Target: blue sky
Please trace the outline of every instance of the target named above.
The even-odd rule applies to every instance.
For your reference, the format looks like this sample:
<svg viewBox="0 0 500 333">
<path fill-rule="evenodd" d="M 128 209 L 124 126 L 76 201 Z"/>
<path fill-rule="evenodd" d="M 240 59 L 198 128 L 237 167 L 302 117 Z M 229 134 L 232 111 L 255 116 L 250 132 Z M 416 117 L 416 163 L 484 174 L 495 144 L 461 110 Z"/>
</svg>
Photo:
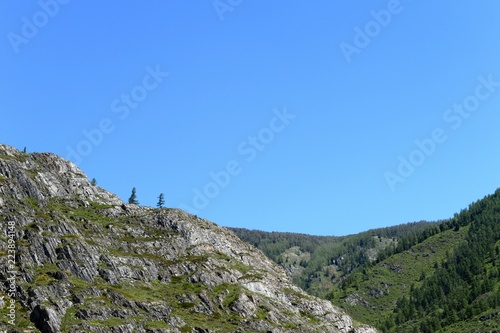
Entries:
<svg viewBox="0 0 500 333">
<path fill-rule="evenodd" d="M 127 200 L 134 185 L 141 205 L 156 206 L 158 193 L 164 192 L 167 206 L 182 208 L 222 225 L 272 231 L 286 231 L 328 235 L 341 235 L 407 222 L 447 218 L 500 186 L 500 62 L 500 4 L 495 1 L 468 2 L 391 0 L 357 3 L 328 1 L 279 3 L 264 1 L 111 1 L 44 0 L 37 1 L 4 1 L 0 3 L 0 54 L 1 66 L 0 95 L 1 125 L 0 142 L 31 151 L 52 152 L 71 159 L 101 186 Z"/>
</svg>

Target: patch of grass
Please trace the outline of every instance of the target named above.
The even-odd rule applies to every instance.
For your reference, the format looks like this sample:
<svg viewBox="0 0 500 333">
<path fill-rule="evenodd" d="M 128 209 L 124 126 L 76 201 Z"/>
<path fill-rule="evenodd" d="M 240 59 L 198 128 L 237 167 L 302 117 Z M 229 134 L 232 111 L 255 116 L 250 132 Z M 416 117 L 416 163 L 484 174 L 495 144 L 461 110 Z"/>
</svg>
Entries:
<svg viewBox="0 0 500 333">
<path fill-rule="evenodd" d="M 189 309 L 195 307 L 196 303 L 186 302 L 184 303 L 180 303 L 180 307 L 184 309 Z"/>
<path fill-rule="evenodd" d="M 38 170 L 28 169 L 30 170 L 26 170 L 26 172 L 29 176 L 31 179 L 35 179 L 38 175 L 40 171 Z"/>
<path fill-rule="evenodd" d="M 231 268 L 238 270 L 238 271 L 244 275 L 248 273 L 253 268 L 249 266 L 248 266 L 237 260 L 235 260 L 222 253 L 218 253 L 216 257 L 219 259 L 225 259 Z"/>
<path fill-rule="evenodd" d="M 51 263 L 47 263 L 45 264 L 40 266 L 36 266 L 35 270 L 36 270 L 37 273 L 52 273 L 56 272 L 60 270 L 55 264 Z"/>
<path fill-rule="evenodd" d="M 227 284 L 226 286 L 226 290 L 228 293 L 225 298 L 223 302 L 223 305 L 227 307 L 228 306 L 234 302 L 238 297 L 241 292 L 241 288 L 239 286 L 231 284 Z"/>
<path fill-rule="evenodd" d="M 49 275 L 45 273 L 40 273 L 35 279 L 34 283 L 38 286 L 43 286 L 48 285 L 56 281 L 56 279 Z"/>
<path fill-rule="evenodd" d="M 284 288 L 284 292 L 288 295 L 295 297 L 299 299 L 308 299 L 312 297 L 307 294 L 305 295 L 293 289 L 289 288 Z"/>
<path fill-rule="evenodd" d="M 76 312 L 77 314 L 78 308 L 74 306 L 72 306 L 66 310 L 65 316 L 62 319 L 61 328 L 61 332 L 67 332 L 73 327 L 77 326 L 80 321 L 80 320 L 75 317 Z"/>
<path fill-rule="evenodd" d="M 180 332 L 184 333 L 188 333 L 192 332 L 193 328 L 187 325 L 184 326 L 183 326 L 179 329 L 180 331 Z"/>
<path fill-rule="evenodd" d="M 77 235 L 73 234 L 64 234 L 66 235 L 61 235 L 60 238 L 63 239 L 77 239 L 81 238 Z"/>
<path fill-rule="evenodd" d="M 258 272 L 254 271 L 252 272 L 248 272 L 246 273 L 242 276 L 237 279 L 239 280 L 243 280 L 258 281 L 262 280 L 264 277 L 264 275 Z"/>
<path fill-rule="evenodd" d="M 35 276 L 34 285 L 41 286 L 45 286 L 57 281 L 53 276 L 56 272 L 60 271 L 60 270 L 55 264 L 49 263 L 43 264 L 45 265 L 35 267 Z"/>
<path fill-rule="evenodd" d="M 98 203 L 91 202 L 89 207 L 80 206 L 74 207 L 61 199 L 52 199 L 47 207 L 48 211 L 54 211 L 59 212 L 73 220 L 78 222 L 85 221 L 91 221 L 101 226 L 106 226 L 113 221 L 113 219 L 100 215 L 98 211 L 99 209 L 113 207 L 108 205 L 102 205 Z M 74 202 L 78 202 L 78 198 L 75 198 Z"/>
<path fill-rule="evenodd" d="M 93 240 L 88 238 L 84 239 L 84 240 L 87 244 L 95 246 L 99 246 L 100 244 Z"/>
<path fill-rule="evenodd" d="M 110 318 L 103 320 L 88 320 L 87 322 L 92 325 L 94 326 L 101 327 L 110 327 L 114 326 L 123 325 L 127 323 L 127 319 L 120 318 L 114 317 L 110 317 Z"/>
<path fill-rule="evenodd" d="M 36 199 L 31 197 L 25 197 L 25 201 L 24 199 L 26 205 L 33 208 L 38 208 L 38 203 Z"/>
<path fill-rule="evenodd" d="M 268 309 L 259 308 L 256 313 L 257 319 L 262 320 L 267 320 L 268 315 L 269 311 Z"/>
<path fill-rule="evenodd" d="M 97 210 L 102 210 L 115 207 L 112 205 L 104 204 L 92 201 L 89 203 L 91 208 Z"/>
<path fill-rule="evenodd" d="M 284 328 L 287 329 L 293 329 L 299 327 L 299 325 L 295 323 L 287 323 L 281 326 Z"/>
<path fill-rule="evenodd" d="M 168 324 L 164 321 L 162 320 L 153 320 L 147 322 L 145 328 L 148 329 L 165 329 L 170 328 Z"/>
<path fill-rule="evenodd" d="M 30 330 L 29 332 L 36 333 L 40 333 L 40 331 L 34 327 L 33 323 L 29 319 L 29 315 L 27 309 L 20 306 L 20 302 L 16 301 L 15 303 L 16 314 L 15 323 L 14 327 L 22 327 Z M 0 308 L 0 322 L 8 326 L 9 328 L 13 326 L 7 322 L 11 320 L 8 316 L 10 309 L 8 309 L 9 304 L 10 300 L 7 296 L 4 300 L 5 304 L 4 308 Z M 10 330 L 9 330 L 9 332 L 15 332 Z M 28 330 L 24 331 L 28 332 Z"/>
<path fill-rule="evenodd" d="M 69 277 L 69 279 L 72 284 L 72 285 L 71 289 L 75 292 L 77 293 L 82 292 L 91 286 L 88 282 L 83 280 L 79 278 L 73 277 Z"/>
<path fill-rule="evenodd" d="M 300 310 L 299 312 L 302 317 L 308 318 L 311 323 L 318 323 L 320 320 L 312 315 L 312 314 L 304 312 L 305 311 Z"/>
<path fill-rule="evenodd" d="M 21 153 L 14 156 L 8 155 L 6 153 L 2 152 L 0 152 L 0 158 L 4 160 L 11 160 L 15 161 L 22 162 L 26 161 L 29 156 L 29 154 L 25 153 Z"/>
</svg>

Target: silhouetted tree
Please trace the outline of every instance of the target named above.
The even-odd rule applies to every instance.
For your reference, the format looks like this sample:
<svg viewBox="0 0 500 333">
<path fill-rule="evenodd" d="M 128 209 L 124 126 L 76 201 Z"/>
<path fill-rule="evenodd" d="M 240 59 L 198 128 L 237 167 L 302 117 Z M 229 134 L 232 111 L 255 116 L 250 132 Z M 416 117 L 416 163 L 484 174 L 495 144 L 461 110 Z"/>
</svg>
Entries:
<svg viewBox="0 0 500 333">
<path fill-rule="evenodd" d="M 95 186 L 96 186 L 97 183 L 96 178 L 93 178 L 91 182 L 92 185 Z"/>
<path fill-rule="evenodd" d="M 128 199 L 128 203 L 130 204 L 134 204 L 138 205 L 139 203 L 137 199 L 136 192 L 136 188 L 134 187 L 133 186 L 132 191 L 130 198 Z"/>
<path fill-rule="evenodd" d="M 164 194 L 162 193 L 160 193 L 159 197 L 158 195 L 158 200 L 157 207 L 159 208 L 163 208 L 164 203 L 165 205 Z"/>
</svg>

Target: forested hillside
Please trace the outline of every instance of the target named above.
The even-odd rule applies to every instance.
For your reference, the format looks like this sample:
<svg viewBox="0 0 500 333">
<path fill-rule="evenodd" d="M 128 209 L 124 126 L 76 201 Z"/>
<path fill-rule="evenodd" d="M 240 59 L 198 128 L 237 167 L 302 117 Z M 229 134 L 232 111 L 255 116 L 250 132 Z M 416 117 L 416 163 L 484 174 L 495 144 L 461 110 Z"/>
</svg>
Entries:
<svg viewBox="0 0 500 333">
<path fill-rule="evenodd" d="M 360 234 L 341 237 L 322 237 L 281 233 L 266 233 L 258 231 L 233 230 L 243 239 L 256 245 L 274 260 L 282 264 L 300 285 L 310 293 L 323 297 L 344 308 L 358 320 L 375 325 L 385 332 L 409 333 L 418 332 L 500 332 L 500 189 L 493 194 L 477 201 L 448 220 L 435 223 L 419 222 L 388 228 L 372 230 Z"/>
<path fill-rule="evenodd" d="M 439 231 L 438 224 L 423 221 L 390 227 L 371 230 L 358 234 L 339 237 L 331 236 L 315 236 L 303 234 L 280 232 L 268 232 L 235 228 L 231 228 L 241 239 L 259 248 L 269 257 L 283 266 L 300 286 L 311 294 L 325 298 L 329 295 L 333 286 L 344 279 L 354 270 L 376 262 L 380 257 L 384 258 L 391 254 L 402 250 L 410 244 Z"/>
<path fill-rule="evenodd" d="M 464 321 L 469 321 L 461 325 L 456 325 L 458 331 L 464 332 L 471 320 L 482 323 L 486 321 L 490 324 L 495 323 L 494 328 L 490 325 L 483 325 L 485 332 L 500 331 L 500 285 L 499 281 L 500 251 L 500 189 L 494 194 L 486 197 L 470 205 L 468 209 L 464 210 L 444 226 L 457 232 L 462 228 L 467 228 L 462 242 L 440 262 L 436 264 L 434 274 L 422 280 L 421 285 L 411 289 L 409 293 L 400 297 L 393 313 L 385 324 L 393 332 L 434 332 L 443 327 Z"/>
</svg>

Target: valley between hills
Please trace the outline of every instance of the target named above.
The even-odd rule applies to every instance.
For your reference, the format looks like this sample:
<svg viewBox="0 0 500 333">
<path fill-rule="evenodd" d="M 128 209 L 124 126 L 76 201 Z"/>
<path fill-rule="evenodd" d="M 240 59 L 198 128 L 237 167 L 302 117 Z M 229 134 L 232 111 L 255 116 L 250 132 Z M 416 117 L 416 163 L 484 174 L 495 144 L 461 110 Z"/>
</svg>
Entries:
<svg viewBox="0 0 500 333">
<path fill-rule="evenodd" d="M 64 332 L 207 332 L 325 332 L 364 333 L 387 332 L 409 333 L 420 332 L 500 332 L 500 190 L 486 196 L 446 220 L 430 222 L 424 221 L 371 230 L 359 234 L 340 237 L 226 228 L 178 209 L 146 207 L 125 203 L 115 195 L 98 186 L 71 162 L 51 153 L 25 153 L 6 145 L 0 145 L 0 219 L 2 223 L 0 267 L 0 331 L 49 333 Z"/>
</svg>

